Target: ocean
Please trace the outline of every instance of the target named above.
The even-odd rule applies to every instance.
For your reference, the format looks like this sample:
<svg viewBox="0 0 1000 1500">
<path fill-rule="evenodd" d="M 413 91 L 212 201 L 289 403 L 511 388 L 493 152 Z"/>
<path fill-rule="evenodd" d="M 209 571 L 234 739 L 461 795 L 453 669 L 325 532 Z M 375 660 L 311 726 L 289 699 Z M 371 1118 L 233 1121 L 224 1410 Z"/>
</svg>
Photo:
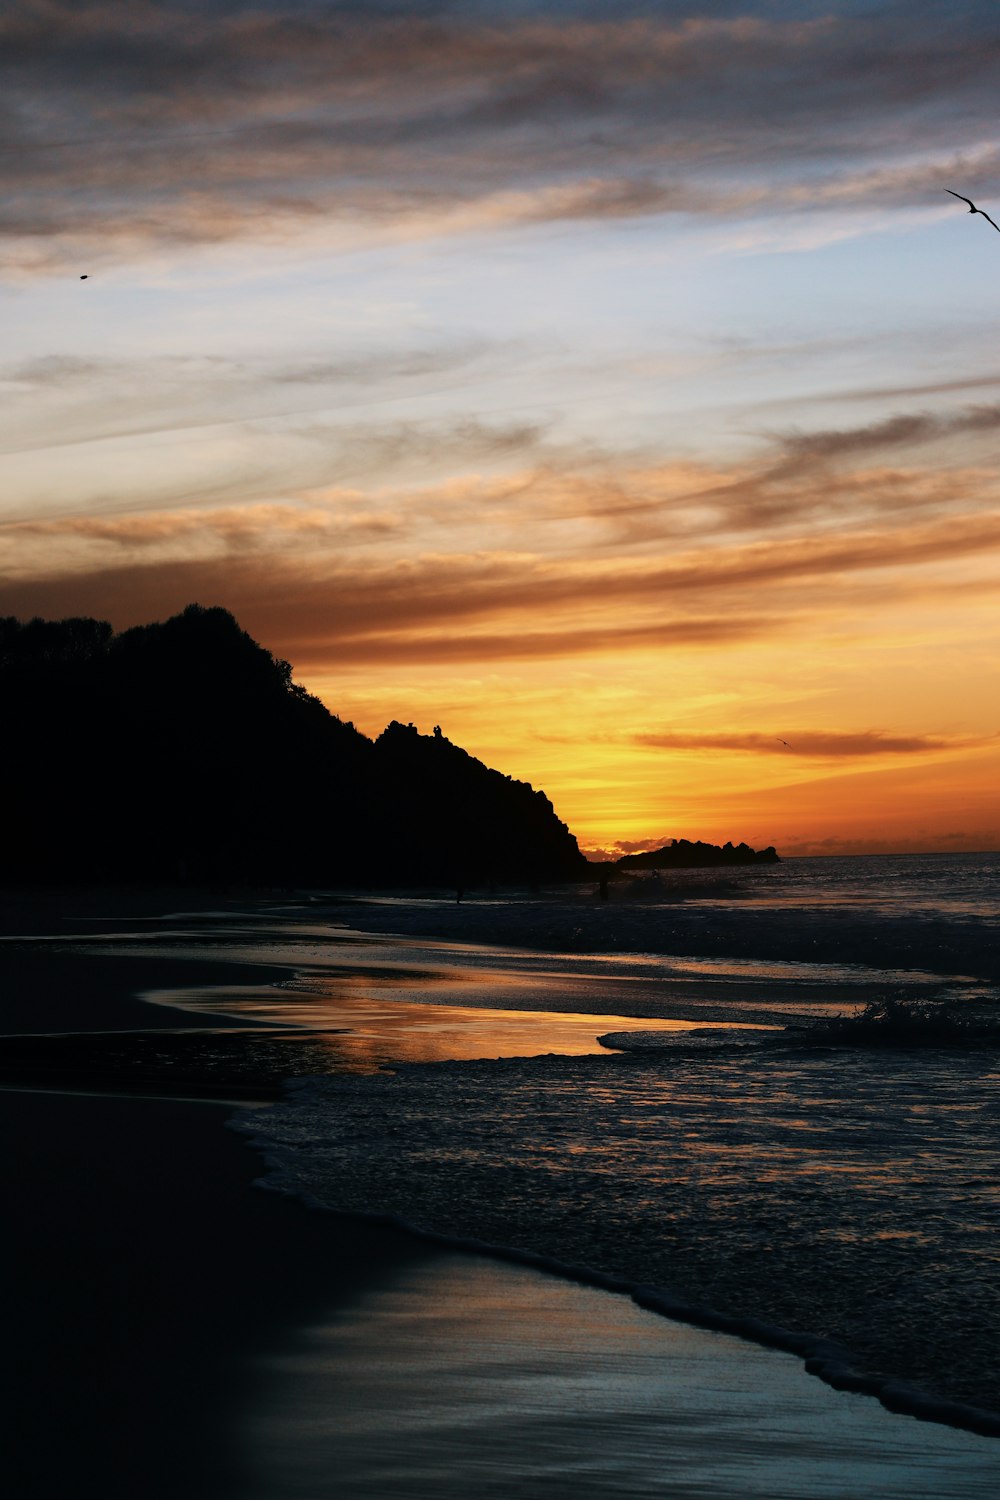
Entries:
<svg viewBox="0 0 1000 1500">
<path fill-rule="evenodd" d="M 928 915 L 996 919 L 1000 904 L 1000 852 L 983 852 L 801 858 L 784 861 L 776 865 L 760 865 L 740 872 L 740 883 L 751 900 L 792 908 L 833 906 L 894 916 L 907 916 L 922 912 Z"/>
<path fill-rule="evenodd" d="M 455 900 L 371 894 L 326 908 L 341 927 L 301 931 L 297 976 L 253 1003 L 255 1016 L 352 1030 L 358 999 L 364 1058 L 331 1059 L 330 1075 L 294 1082 L 280 1105 L 237 1121 L 267 1157 L 269 1185 L 332 1209 L 384 1215 L 433 1234 L 501 1249 L 632 1287 L 655 1287 L 674 1314 L 808 1349 L 818 1340 L 813 1369 L 835 1382 L 854 1381 L 905 1408 L 976 1426 L 975 1411 L 1000 1411 L 1000 1277 L 998 1273 L 1000 1072 L 996 1047 L 932 1049 L 809 1047 L 808 1025 L 888 995 L 996 1014 L 1000 855 L 977 854 L 803 860 L 723 877 L 716 871 L 640 881 L 601 903 L 590 889 Z M 379 1008 L 387 1027 L 408 1035 L 395 1057 L 380 1032 Z"/>
</svg>

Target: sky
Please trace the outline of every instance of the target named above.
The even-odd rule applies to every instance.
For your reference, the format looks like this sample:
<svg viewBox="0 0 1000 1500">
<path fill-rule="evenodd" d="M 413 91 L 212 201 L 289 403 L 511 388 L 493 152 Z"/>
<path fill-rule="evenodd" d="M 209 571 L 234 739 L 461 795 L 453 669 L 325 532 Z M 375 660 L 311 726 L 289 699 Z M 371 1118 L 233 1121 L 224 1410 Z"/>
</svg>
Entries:
<svg viewBox="0 0 1000 1500">
<path fill-rule="evenodd" d="M 613 854 L 682 837 L 772 844 L 788 855 L 1000 848 L 1000 344 L 1000 233 L 945 190 L 963 193 L 1000 220 L 1000 18 L 995 3 L 710 3 L 231 0 L 4 0 L 0 31 L 0 615 L 96 615 L 120 629 L 199 604 L 225 606 L 339 716 L 376 735 L 392 718 L 444 733 L 489 764 L 544 789 L 585 850 Z"/>
</svg>

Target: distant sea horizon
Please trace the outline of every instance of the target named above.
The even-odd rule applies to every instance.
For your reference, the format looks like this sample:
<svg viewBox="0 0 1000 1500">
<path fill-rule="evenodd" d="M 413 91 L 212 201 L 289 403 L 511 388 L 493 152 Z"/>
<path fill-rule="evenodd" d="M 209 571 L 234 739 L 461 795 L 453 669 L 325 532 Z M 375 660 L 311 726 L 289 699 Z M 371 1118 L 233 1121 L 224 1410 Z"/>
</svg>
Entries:
<svg viewBox="0 0 1000 1500">
<path fill-rule="evenodd" d="M 918 849 L 840 850 L 812 850 L 808 852 L 801 852 L 793 845 L 793 852 L 784 852 L 779 841 L 770 846 L 775 848 L 781 861 L 808 859 L 897 858 L 923 858 L 937 855 L 944 857 L 1000 853 L 1000 843 L 996 848 L 987 846 L 974 848 Z M 581 847 L 581 851 L 591 863 L 616 862 L 621 855 L 604 855 L 599 847 Z M 665 840 L 637 841 L 637 847 L 628 853 L 647 853 L 665 846 L 671 842 L 669 838 Z M 689 842 L 712 842 L 721 847 L 715 840 L 702 840 L 691 838 Z M 751 845 L 757 849 L 769 846 L 759 842 Z"/>
<path fill-rule="evenodd" d="M 685 901 L 702 900 L 728 905 L 734 900 L 794 907 L 839 903 L 902 916 L 915 906 L 925 913 L 1000 913 L 1000 850 L 852 854 L 838 853 L 785 856 L 779 848 L 779 861 L 772 863 L 630 871 L 631 889 L 652 901 L 660 884 L 665 896 L 682 889 Z M 623 880 L 612 885 L 612 893 L 624 894 L 630 889 Z"/>
</svg>

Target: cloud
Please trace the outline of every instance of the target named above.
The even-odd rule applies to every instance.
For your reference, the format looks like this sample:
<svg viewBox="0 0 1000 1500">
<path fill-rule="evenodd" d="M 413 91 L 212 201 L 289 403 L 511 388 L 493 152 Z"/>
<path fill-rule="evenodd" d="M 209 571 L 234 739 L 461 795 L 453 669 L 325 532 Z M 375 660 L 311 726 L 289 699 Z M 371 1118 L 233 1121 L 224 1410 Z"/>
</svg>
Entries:
<svg viewBox="0 0 1000 1500">
<path fill-rule="evenodd" d="M 878 569 L 912 567 L 980 554 L 1000 547 L 1000 512 L 967 515 L 880 531 L 848 531 L 821 536 L 782 538 L 739 546 L 705 547 L 667 557 L 598 556 L 566 557 L 496 549 L 465 553 L 399 556 L 380 570 L 343 576 L 334 556 L 304 560 L 302 565 L 326 572 L 358 603 L 369 594 L 383 606 L 383 592 L 394 592 L 407 612 L 419 607 L 427 618 L 449 618 L 525 608 L 551 608 L 560 605 L 658 601 L 682 594 L 714 596 L 764 584 L 779 585 Z M 247 537 L 246 560 L 251 565 L 259 554 L 261 536 L 284 529 L 296 535 L 303 526 L 301 507 L 274 505 L 206 511 L 190 510 L 165 518 L 157 514 L 121 521 L 98 518 L 14 522 L 3 529 L 11 544 L 21 537 L 44 535 L 50 546 L 57 538 L 79 536 L 122 542 L 131 538 L 180 539 L 204 533 Z M 339 532 L 345 519 L 332 504 L 322 512 L 306 510 L 310 524 Z M 346 490 L 332 493 L 344 505 L 364 503 L 360 492 Z M 460 487 L 453 500 L 460 510 L 468 494 Z"/>
<path fill-rule="evenodd" d="M 241 393 L 264 382 L 295 386 L 342 386 L 353 391 L 360 385 L 376 387 L 382 395 L 388 383 L 468 371 L 469 366 L 488 360 L 493 363 L 504 351 L 480 338 L 436 346 L 374 349 L 337 359 L 304 358 L 292 364 L 263 357 L 239 359 L 210 354 L 186 355 L 160 354 L 132 360 L 64 355 L 46 355 L 0 364 L 0 383 L 28 387 L 33 391 L 76 386 L 88 389 L 96 382 L 134 383 L 138 379 L 157 388 L 157 396 L 170 387 L 212 384 L 213 390 L 235 390 Z"/>
<path fill-rule="evenodd" d="M 715 646 L 736 643 L 774 631 L 777 622 L 764 616 L 756 617 L 728 615 L 717 617 L 685 616 L 639 627 L 619 622 L 552 630 L 533 630 L 519 627 L 502 634 L 483 632 L 411 635 L 392 634 L 344 635 L 318 650 L 317 659 L 324 662 L 332 648 L 341 662 L 355 664 L 371 662 L 404 664 L 410 662 L 445 663 L 507 661 L 569 657 L 577 655 L 597 656 L 625 651 L 670 647 Z M 303 643 L 297 660 L 309 661 L 309 643 Z"/>
<path fill-rule="evenodd" d="M 703 525 L 706 511 L 715 512 L 715 529 L 778 529 L 790 520 L 802 527 L 810 517 L 825 524 L 851 517 L 881 519 L 903 510 L 910 515 L 977 503 L 992 504 L 997 488 L 991 440 L 1000 428 L 1000 404 L 981 404 L 942 413 L 902 412 L 860 427 L 763 434 L 769 448 L 760 462 L 734 466 L 712 483 L 691 490 L 686 501 L 700 503 Z M 934 444 L 938 447 L 937 463 L 923 451 Z M 886 453 L 897 459 L 895 466 L 877 462 Z M 899 455 L 914 454 L 911 466 L 903 467 Z"/>
<path fill-rule="evenodd" d="M 577 620 L 565 616 L 558 627 L 538 629 L 525 618 L 508 619 L 503 629 L 489 628 L 494 611 L 476 593 L 493 570 L 486 560 L 478 568 L 458 560 L 442 560 L 414 568 L 394 567 L 360 577 L 343 569 L 312 573 L 299 561 L 278 555 L 269 560 L 201 557 L 83 571 L 56 578 L 9 578 L 0 584 L 0 615 L 63 617 L 80 614 L 111 618 L 117 627 L 168 616 L 192 600 L 229 607 L 251 633 L 304 670 L 312 665 L 426 662 L 477 662 L 561 657 L 668 646 L 710 646 L 738 641 L 770 631 L 779 623 L 765 616 L 680 614 L 639 624 L 620 618 Z M 527 614 L 541 603 L 541 590 L 511 588 L 507 595 Z"/>
<path fill-rule="evenodd" d="M 384 418 L 380 413 L 467 389 L 471 382 L 507 374 L 522 355 L 516 345 L 464 339 L 433 347 L 369 349 L 337 360 L 164 355 L 125 359 L 46 356 L 0 364 L 6 438 L 0 452 L 11 455 L 160 434 L 177 434 L 192 455 L 192 434 L 209 442 L 224 438 L 227 427 L 242 434 L 242 458 L 273 469 L 264 483 L 289 489 L 332 480 L 331 465 L 358 470 L 383 462 L 388 476 L 395 464 L 458 461 L 487 463 L 491 455 L 534 451 L 542 440 L 538 420 L 478 421 L 473 417 Z M 234 479 L 233 494 L 255 499 L 244 462 Z M 87 495 L 81 477 L 75 503 L 98 504 L 97 497 Z M 134 478 L 130 478 L 129 504 L 135 507 Z M 161 482 L 157 489 L 164 504 L 169 500 Z M 177 498 L 192 497 L 187 487 Z"/>
<path fill-rule="evenodd" d="M 853 837 L 797 838 L 782 841 L 780 851 L 782 858 L 817 857 L 870 854 L 890 855 L 938 853 L 948 850 L 958 853 L 992 851 L 1000 839 L 1000 826 L 987 823 L 977 829 L 939 832 L 934 826 L 914 837 L 902 831 L 888 837 L 867 836 L 861 831 Z"/>
<path fill-rule="evenodd" d="M 206 511 L 188 509 L 119 516 L 89 516 L 17 522 L 0 528 L 11 549 L 12 574 L 17 568 L 18 550 L 39 542 L 39 556 L 50 555 L 54 539 L 70 546 L 78 542 L 99 557 L 118 551 L 141 567 L 143 552 L 220 555 L 225 554 L 261 555 L 278 547 L 293 548 L 322 541 L 332 547 L 366 534 L 380 537 L 395 530 L 398 523 L 392 515 L 368 510 L 360 493 L 343 491 L 338 508 L 277 503 L 229 507 Z"/>
<path fill-rule="evenodd" d="M 886 385 L 862 387 L 837 391 L 834 396 L 835 401 L 882 401 L 904 397 L 949 394 L 956 392 L 1000 386 L 1000 371 L 988 371 L 980 374 L 945 380 L 926 381 L 914 384 L 890 386 Z M 832 395 L 828 392 L 800 397 L 800 401 L 829 403 Z"/>
<path fill-rule="evenodd" d="M 120 481 L 115 465 L 125 445 L 105 449 L 97 495 L 79 478 L 69 505 L 96 511 L 280 500 L 373 485 L 372 506 L 387 504 L 420 524 L 454 531 L 425 545 L 454 549 L 489 525 L 493 545 L 519 547 L 524 524 L 532 525 L 532 546 L 543 553 L 635 551 L 814 531 L 821 556 L 838 530 L 860 533 L 956 515 L 958 544 L 976 512 L 992 513 L 1000 499 L 993 449 L 1000 424 L 1000 404 L 967 405 L 943 412 L 903 411 L 859 427 L 757 433 L 759 456 L 719 462 L 665 459 L 649 451 L 612 449 L 556 437 L 557 428 L 528 406 L 482 418 L 432 415 L 440 397 L 462 392 L 483 375 L 513 379 L 530 350 L 469 340 L 447 348 L 382 349 L 333 360 L 229 359 L 168 356 L 131 361 L 50 357 L 0 365 L 0 380 L 11 437 L 6 456 L 162 434 L 181 438 L 170 463 L 152 470 L 137 483 L 136 468 L 122 457 Z M 426 399 L 429 413 L 397 420 L 381 416 L 380 407 Z M 21 511 L 32 515 L 43 497 L 24 490 Z"/>
<path fill-rule="evenodd" d="M 860 428 L 785 434 L 779 439 L 790 463 L 797 467 L 804 463 L 849 458 L 888 448 L 917 446 L 957 436 L 982 433 L 990 434 L 1000 429 L 1000 403 L 967 407 L 960 412 L 941 415 L 926 412 L 895 415 Z"/>
<path fill-rule="evenodd" d="M 517 364 L 518 350 L 471 343 L 448 350 L 390 349 L 334 360 L 164 358 L 132 363 L 70 357 L 23 360 L 0 368 L 12 418 L 30 439 L 32 412 L 39 409 L 72 441 L 74 420 L 86 432 L 90 397 L 111 411 L 110 431 L 144 433 L 157 411 L 164 433 L 185 433 L 162 472 L 136 480 L 138 465 L 125 447 L 119 475 L 105 462 L 101 497 L 73 493 L 64 516 L 39 515 L 26 491 L 0 531 L 5 560 L 0 606 L 3 613 L 110 613 L 117 626 L 176 611 L 192 600 L 226 604 L 258 635 L 296 662 L 489 661 L 727 645 L 750 639 L 863 619 L 888 604 L 979 587 L 985 560 L 1000 548 L 1000 491 L 991 453 L 1000 423 L 1000 404 L 966 405 L 942 412 L 904 411 L 860 426 L 760 434 L 764 452 L 754 461 L 662 462 L 645 453 L 560 442 L 540 419 L 366 421 L 295 406 L 298 392 L 407 388 L 443 376 L 461 383 L 472 365 Z M 259 404 L 277 414 L 196 426 L 207 404 L 237 411 L 261 380 Z M 833 739 L 821 746 L 786 733 L 799 753 L 838 754 Z"/>
<path fill-rule="evenodd" d="M 87 466 L 67 486 L 66 509 L 103 515 L 153 509 L 189 509 L 191 528 L 212 527 L 212 506 L 219 502 L 241 502 L 247 508 L 287 496 L 344 498 L 350 488 L 369 483 L 372 509 L 401 503 L 402 491 L 390 487 L 402 475 L 409 477 L 412 502 L 405 506 L 412 516 L 439 525 L 446 512 L 459 513 L 462 506 L 445 476 L 438 481 L 439 502 L 429 510 L 421 498 L 421 481 L 474 467 L 484 475 L 546 452 L 544 429 L 532 421 L 486 423 L 464 418 L 374 423 L 343 420 L 327 405 L 302 412 L 271 412 L 259 418 L 196 419 L 196 392 L 187 392 L 188 421 L 150 413 L 144 399 L 131 415 L 127 393 L 119 405 L 111 404 L 101 432 L 89 432 L 88 408 L 78 406 L 62 428 L 62 441 L 43 442 L 41 430 L 34 440 L 3 450 L 8 456 L 41 452 L 49 461 L 59 449 L 107 443 L 93 479 Z M 15 500 L 13 488 L 6 506 L 9 527 L 30 522 L 40 505 L 51 514 L 57 503 L 50 494 L 36 497 L 23 489 Z M 113 439 L 153 438 L 161 433 L 164 443 L 144 442 L 145 466 L 139 471 L 130 446 Z M 485 479 L 473 478 L 471 491 L 460 491 L 470 503 L 482 502 L 493 492 Z M 482 513 L 463 519 L 475 525 Z M 34 436 L 27 423 L 21 438 Z M 268 406 L 266 392 L 257 404 Z"/>
<path fill-rule="evenodd" d="M 673 213 L 719 217 L 840 212 L 847 208 L 924 204 L 955 180 L 1000 183 L 1000 153 L 993 142 L 995 73 L 1000 45 L 991 17 L 975 5 L 957 6 L 945 31 L 929 2 L 908 7 L 904 27 L 893 9 L 774 17 L 769 6 L 711 7 L 711 14 L 691 15 L 685 6 L 519 5 L 501 13 L 463 0 L 449 5 L 205 4 L 81 4 L 75 0 L 9 0 L 0 21 L 0 233 L 12 242 L 7 263 L 45 269 L 86 244 L 107 254 L 136 253 L 142 246 L 350 231 L 456 232 L 492 224 Z"/>
<path fill-rule="evenodd" d="M 639 732 L 632 737 L 635 744 L 655 749 L 729 751 L 826 759 L 844 757 L 852 758 L 887 755 L 916 755 L 965 749 L 987 743 L 983 738 L 933 736 L 929 735 L 895 735 L 874 731 L 850 732 L 797 730 L 787 729 L 790 740 L 768 733 L 681 733 L 669 731 Z"/>
<path fill-rule="evenodd" d="M 1000 548 L 1000 513 L 959 517 L 890 530 L 774 540 L 740 547 L 707 547 L 670 557 L 545 557 L 526 551 L 416 552 L 409 556 L 399 544 L 409 525 L 404 508 L 382 513 L 346 490 L 337 504 L 225 508 L 211 513 L 19 523 L 2 532 L 12 564 L 0 586 L 0 614 L 98 614 L 119 626 L 174 612 L 192 600 L 226 605 L 260 638 L 295 662 L 513 659 L 695 645 L 708 648 L 783 631 L 807 632 L 841 599 L 846 579 L 873 570 L 895 571 L 894 599 L 924 585 L 908 579 L 907 570 Z M 51 567 L 57 550 L 63 558 L 60 571 Z M 871 603 L 887 596 L 883 581 Z"/>
</svg>

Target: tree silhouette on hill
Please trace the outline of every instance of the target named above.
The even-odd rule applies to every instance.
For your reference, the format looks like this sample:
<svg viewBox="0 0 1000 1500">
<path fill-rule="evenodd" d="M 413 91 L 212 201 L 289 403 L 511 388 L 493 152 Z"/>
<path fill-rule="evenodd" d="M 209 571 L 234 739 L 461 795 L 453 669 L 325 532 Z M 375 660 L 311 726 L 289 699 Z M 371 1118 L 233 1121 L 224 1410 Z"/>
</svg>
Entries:
<svg viewBox="0 0 1000 1500">
<path fill-rule="evenodd" d="M 374 881 L 390 884 L 579 878 L 588 869 L 574 839 L 542 793 L 486 767 L 438 733 L 423 737 L 413 727 L 392 723 L 374 744 L 293 681 L 290 667 L 252 639 L 226 610 L 191 605 L 172 619 L 115 633 L 106 621 L 0 619 L 0 705 L 9 730 L 0 746 L 0 765 L 11 813 L 0 836 L 0 877 L 8 881 L 146 879 L 226 880 L 290 884 Z"/>
</svg>

